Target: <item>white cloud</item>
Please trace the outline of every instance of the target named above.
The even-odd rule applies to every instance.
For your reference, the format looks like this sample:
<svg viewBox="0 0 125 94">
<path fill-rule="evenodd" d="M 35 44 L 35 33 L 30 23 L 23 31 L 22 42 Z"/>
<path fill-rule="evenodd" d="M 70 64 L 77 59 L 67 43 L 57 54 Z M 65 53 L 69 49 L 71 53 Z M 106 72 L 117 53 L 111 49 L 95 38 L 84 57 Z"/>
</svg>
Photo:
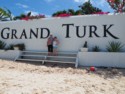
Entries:
<svg viewBox="0 0 125 94">
<path fill-rule="evenodd" d="M 24 8 L 28 8 L 29 6 L 19 3 L 16 3 L 17 6 Z"/>
</svg>

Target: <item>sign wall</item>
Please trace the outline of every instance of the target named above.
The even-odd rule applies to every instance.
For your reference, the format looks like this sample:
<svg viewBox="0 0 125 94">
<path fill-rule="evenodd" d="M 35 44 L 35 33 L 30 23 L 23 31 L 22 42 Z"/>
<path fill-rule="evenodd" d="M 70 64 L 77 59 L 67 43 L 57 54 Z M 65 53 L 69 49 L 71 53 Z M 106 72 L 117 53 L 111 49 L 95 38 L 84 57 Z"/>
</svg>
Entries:
<svg viewBox="0 0 125 94">
<path fill-rule="evenodd" d="M 11 44 L 24 43 L 26 46 L 26 50 L 34 50 L 47 51 L 47 47 L 46 45 L 47 39 L 50 34 L 53 34 L 53 36 L 57 36 L 60 42 L 59 47 L 59 51 L 77 51 L 83 46 L 85 41 L 87 41 L 90 52 L 94 46 L 99 46 L 99 48 L 103 51 L 105 51 L 106 47 L 110 41 L 118 41 L 123 43 L 124 45 L 125 43 L 125 23 L 124 18 L 125 20 L 125 14 L 118 14 L 116 15 L 99 15 L 79 16 L 59 18 L 46 18 L 33 20 L 25 21 L 19 21 L 1 22 L 0 25 L 0 40 L 2 40 L 8 44 L 8 45 Z"/>
</svg>

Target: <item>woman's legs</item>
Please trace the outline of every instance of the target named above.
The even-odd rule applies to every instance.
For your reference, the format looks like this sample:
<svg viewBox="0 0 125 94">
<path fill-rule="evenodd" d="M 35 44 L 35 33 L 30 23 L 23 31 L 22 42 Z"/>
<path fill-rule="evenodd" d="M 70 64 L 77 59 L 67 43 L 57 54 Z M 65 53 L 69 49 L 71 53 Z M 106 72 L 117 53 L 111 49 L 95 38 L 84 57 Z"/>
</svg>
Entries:
<svg viewBox="0 0 125 94">
<path fill-rule="evenodd" d="M 53 55 L 56 56 L 58 55 L 57 48 L 54 48 L 53 51 Z"/>
<path fill-rule="evenodd" d="M 57 49 L 55 49 L 55 51 L 54 55 L 57 56 Z"/>
</svg>

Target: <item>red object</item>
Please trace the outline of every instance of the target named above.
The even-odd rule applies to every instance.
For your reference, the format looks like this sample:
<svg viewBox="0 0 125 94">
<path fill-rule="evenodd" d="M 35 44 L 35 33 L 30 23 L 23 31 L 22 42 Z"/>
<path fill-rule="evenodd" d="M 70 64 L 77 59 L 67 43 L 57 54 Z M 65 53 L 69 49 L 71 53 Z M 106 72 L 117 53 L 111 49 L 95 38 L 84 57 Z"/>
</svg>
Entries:
<svg viewBox="0 0 125 94">
<path fill-rule="evenodd" d="M 116 1 L 114 0 L 106 0 L 109 2 L 114 3 Z"/>
<path fill-rule="evenodd" d="M 67 13 L 63 13 L 56 16 L 59 17 L 68 17 L 72 15 Z"/>
<path fill-rule="evenodd" d="M 95 71 L 95 67 L 90 67 L 90 71 Z"/>
<path fill-rule="evenodd" d="M 26 18 L 22 18 L 21 20 L 25 20 L 28 21 L 29 19 L 29 17 L 24 17 Z"/>
</svg>

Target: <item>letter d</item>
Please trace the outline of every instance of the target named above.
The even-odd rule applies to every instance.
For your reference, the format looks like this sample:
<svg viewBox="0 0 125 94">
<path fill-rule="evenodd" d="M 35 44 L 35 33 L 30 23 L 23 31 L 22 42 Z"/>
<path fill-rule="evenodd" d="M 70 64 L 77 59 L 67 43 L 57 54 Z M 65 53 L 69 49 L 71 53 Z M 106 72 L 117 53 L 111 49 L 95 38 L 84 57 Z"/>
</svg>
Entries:
<svg viewBox="0 0 125 94">
<path fill-rule="evenodd" d="M 50 30 L 47 28 L 41 28 L 41 37 L 39 37 L 44 39 L 48 37 L 49 37 L 50 33 Z M 46 32 L 46 36 L 45 34 Z"/>
</svg>

